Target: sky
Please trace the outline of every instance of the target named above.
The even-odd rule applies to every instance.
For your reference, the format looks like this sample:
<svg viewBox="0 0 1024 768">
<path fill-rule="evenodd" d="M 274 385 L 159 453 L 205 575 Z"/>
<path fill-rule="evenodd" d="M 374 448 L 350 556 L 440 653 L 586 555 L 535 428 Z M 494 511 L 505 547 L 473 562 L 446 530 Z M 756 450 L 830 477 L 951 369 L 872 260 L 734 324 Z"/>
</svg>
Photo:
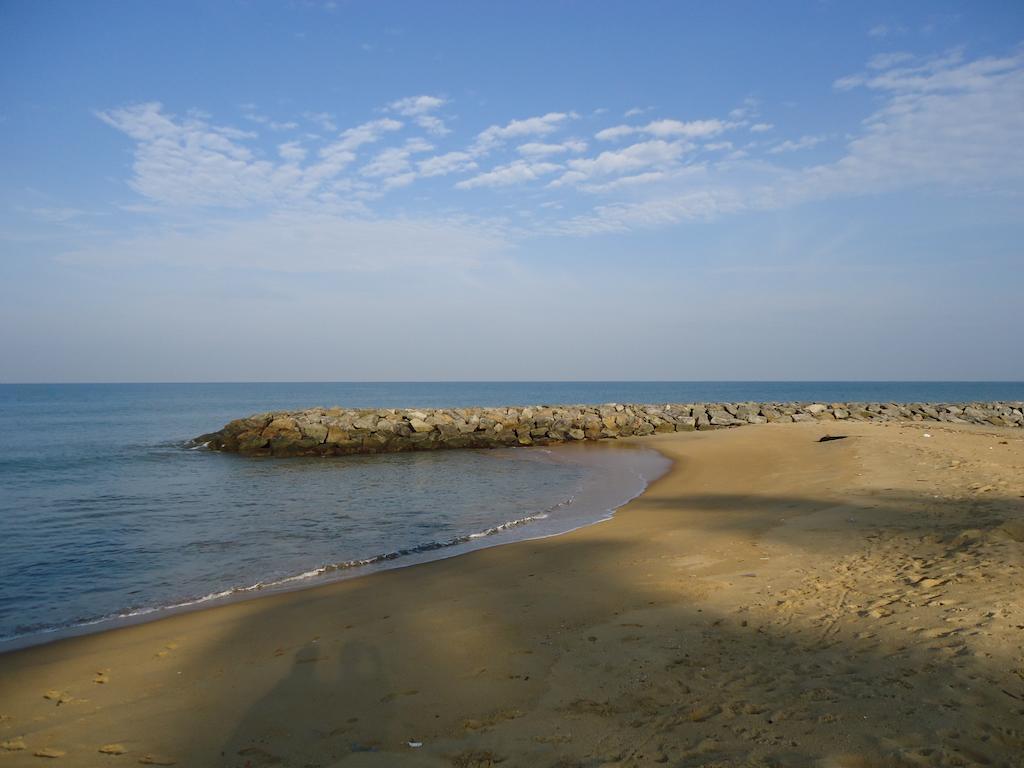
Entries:
<svg viewBox="0 0 1024 768">
<path fill-rule="evenodd" d="M 0 0 L 0 382 L 145 381 L 602 380 L 1024 380 L 1024 3 L 1010 2 L 359 2 L 331 1 L 107 2 Z"/>
</svg>

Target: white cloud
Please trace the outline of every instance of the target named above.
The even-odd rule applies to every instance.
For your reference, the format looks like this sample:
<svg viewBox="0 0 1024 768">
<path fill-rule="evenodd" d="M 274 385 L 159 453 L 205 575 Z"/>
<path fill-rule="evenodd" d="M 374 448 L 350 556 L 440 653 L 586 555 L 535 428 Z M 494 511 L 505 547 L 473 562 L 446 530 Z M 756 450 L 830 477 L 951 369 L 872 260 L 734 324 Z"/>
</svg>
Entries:
<svg viewBox="0 0 1024 768">
<path fill-rule="evenodd" d="M 383 179 L 382 184 L 383 188 L 387 190 L 405 187 L 410 185 L 416 180 L 417 174 L 412 171 L 406 171 Z"/>
<path fill-rule="evenodd" d="M 324 112 L 307 112 L 302 116 L 306 119 L 315 124 L 325 131 L 332 132 L 337 131 L 337 126 L 332 115 Z"/>
<path fill-rule="evenodd" d="M 672 119 L 663 119 L 651 122 L 644 126 L 617 125 L 600 131 L 594 136 L 600 141 L 612 141 L 636 134 L 644 134 L 660 138 L 683 137 L 693 138 L 714 136 L 730 128 L 731 124 L 715 119 L 685 122 Z"/>
<path fill-rule="evenodd" d="M 991 185 L 1003 180 L 1024 178 L 1024 54 L 1001 58 L 987 57 L 965 62 L 959 50 L 946 56 L 912 61 L 883 71 L 843 79 L 847 88 L 857 85 L 882 93 L 887 99 L 881 108 L 864 121 L 865 131 L 849 143 L 846 156 L 833 165 L 810 169 L 806 182 L 833 193 L 876 191 L 921 184 L 958 185 Z"/>
<path fill-rule="evenodd" d="M 446 103 L 444 99 L 436 96 L 424 95 L 401 98 L 389 104 L 388 108 L 404 116 L 410 117 L 429 113 L 438 109 Z"/>
<path fill-rule="evenodd" d="M 906 33 L 906 27 L 881 23 L 874 26 L 868 30 L 868 36 L 878 39 L 882 39 L 896 35 L 900 35 Z"/>
<path fill-rule="evenodd" d="M 301 177 L 294 182 L 292 193 L 298 197 L 305 198 L 321 189 L 324 184 L 329 182 L 337 184 L 334 180 L 350 165 L 357 159 L 357 149 L 365 145 L 377 142 L 388 133 L 399 130 L 402 126 L 401 122 L 388 118 L 384 118 L 365 123 L 341 132 L 339 139 L 321 149 L 318 156 L 318 162 L 302 169 Z M 324 199 L 333 201 L 333 196 L 328 196 Z"/>
<path fill-rule="evenodd" d="M 715 119 L 684 122 L 668 119 L 653 121 L 640 130 L 643 133 L 663 138 L 672 137 L 681 137 L 694 138 L 714 136 L 728 129 L 730 125 L 722 121 Z"/>
<path fill-rule="evenodd" d="M 402 148 L 389 148 L 381 151 L 368 163 L 359 170 L 362 175 L 368 177 L 378 177 L 391 176 L 406 171 L 409 167 L 410 152 Z"/>
<path fill-rule="evenodd" d="M 637 116 L 651 110 L 650 107 L 641 108 L 639 107 L 634 107 L 629 109 L 624 113 L 624 117 L 630 117 Z"/>
<path fill-rule="evenodd" d="M 198 118 L 176 119 L 163 113 L 160 103 L 151 102 L 96 113 L 98 117 L 136 141 L 133 169 L 135 175 L 130 184 L 139 193 L 152 199 L 177 205 L 215 205 L 238 207 L 272 198 L 285 180 L 273 163 L 256 159 L 249 148 L 239 143 L 254 136 L 236 129 L 212 125 Z"/>
<path fill-rule="evenodd" d="M 307 150 L 301 147 L 298 142 L 292 141 L 283 143 L 278 146 L 278 152 L 282 159 L 290 163 L 301 163 L 305 158 L 307 154 Z"/>
<path fill-rule="evenodd" d="M 771 154 L 777 154 L 796 151 L 811 148 L 819 144 L 825 140 L 824 136 L 805 135 L 795 141 L 791 140 L 784 141 L 772 147 L 767 151 Z"/>
<path fill-rule="evenodd" d="M 468 152 L 454 151 L 445 154 L 432 157 L 418 162 L 417 167 L 420 176 L 426 178 L 464 172 L 474 170 L 478 167 L 472 156 Z"/>
<path fill-rule="evenodd" d="M 460 189 L 471 189 L 481 187 L 493 187 L 508 186 L 532 181 L 562 169 L 561 165 L 543 162 L 533 162 L 525 160 L 516 160 L 509 164 L 497 167 L 490 171 L 459 182 L 455 186 Z"/>
<path fill-rule="evenodd" d="M 289 208 L 337 211 L 339 206 L 357 206 L 421 179 L 475 173 L 456 182 L 459 190 L 508 186 L 543 180 L 567 203 L 572 192 L 620 194 L 630 201 L 594 209 L 611 221 L 587 225 L 588 216 L 577 217 L 565 231 L 641 226 L 749 208 L 779 207 L 829 197 L 872 194 L 913 186 L 1020 191 L 1006 184 L 1024 178 L 1024 53 L 969 60 L 957 50 L 941 56 L 919 57 L 900 52 L 874 55 L 862 71 L 836 81 L 832 99 L 844 100 L 843 90 L 862 88 L 875 94 L 876 111 L 848 129 L 846 145 L 834 144 L 840 160 L 801 168 L 780 161 L 783 154 L 819 145 L 826 137 L 809 134 L 788 139 L 753 143 L 739 150 L 722 135 L 741 126 L 758 133 L 769 124 L 757 122 L 757 103 L 748 99 L 726 119 L 683 121 L 662 118 L 642 125 L 616 125 L 595 134 L 600 142 L 635 137 L 589 157 L 586 141 L 548 137 L 565 128 L 574 113 L 556 112 L 490 126 L 462 150 L 416 157 L 435 150 L 423 139 L 401 140 L 394 135 L 405 123 L 431 116 L 446 103 L 438 96 L 409 97 L 387 105 L 391 115 L 334 133 L 325 141 L 312 137 L 281 143 L 221 124 L 196 111 L 180 117 L 166 113 L 157 102 L 98 112 L 99 117 L 134 140 L 131 186 L 159 209 L 160 205 Z M 522 157 L 480 171 L 480 158 L 500 146 Z M 682 162 L 699 144 L 709 152 L 721 152 L 712 163 Z"/>
<path fill-rule="evenodd" d="M 628 188 L 633 188 L 661 181 L 667 178 L 668 174 L 664 171 L 652 171 L 623 177 L 611 181 L 597 184 L 581 184 L 579 189 L 592 193 L 607 193 Z"/>
<path fill-rule="evenodd" d="M 159 103 L 153 102 L 98 112 L 99 118 L 135 140 L 132 188 L 144 196 L 159 203 L 180 207 L 189 206 L 243 208 L 257 204 L 294 203 L 316 197 L 333 201 L 339 176 L 356 158 L 358 149 L 401 127 L 402 123 L 387 118 L 369 122 L 342 132 L 338 139 L 321 148 L 314 162 L 299 166 L 308 154 L 297 142 L 287 142 L 276 147 L 282 163 L 265 159 L 247 145 L 256 134 L 213 124 L 201 117 L 180 118 L 165 113 Z"/>
<path fill-rule="evenodd" d="M 746 161 L 745 168 L 759 168 L 758 180 L 734 176 L 707 176 L 696 188 L 690 178 L 683 181 L 683 190 L 664 194 L 664 185 L 659 185 L 660 196 L 636 202 L 599 206 L 590 213 L 553 226 L 554 231 L 572 234 L 593 234 L 641 227 L 666 226 L 693 218 L 717 216 L 744 210 L 790 206 L 813 200 L 883 193 L 915 186 L 950 190 L 1017 188 L 1024 177 L 1024 54 L 964 61 L 959 51 L 945 57 L 895 61 L 903 65 L 877 69 L 837 81 L 838 88 L 866 87 L 883 95 L 883 104 L 863 122 L 863 130 L 848 142 L 844 155 L 838 161 L 798 170 Z M 810 136 L 779 146 L 778 152 L 816 144 L 819 137 Z"/>
<path fill-rule="evenodd" d="M 241 105 L 247 111 L 242 114 L 244 118 L 262 125 L 264 125 L 274 131 L 287 131 L 299 128 L 298 123 L 291 121 L 279 122 L 256 112 L 253 104 Z"/>
<path fill-rule="evenodd" d="M 553 188 L 573 185 L 597 177 L 622 174 L 649 168 L 663 169 L 674 165 L 678 160 L 691 146 L 678 141 L 668 142 L 660 139 L 656 139 L 631 145 L 620 150 L 602 152 L 595 158 L 570 159 L 567 164 L 569 170 L 550 184 Z"/>
<path fill-rule="evenodd" d="M 774 128 L 774 124 L 763 122 L 753 124 L 750 128 L 750 131 L 756 133 L 761 133 L 770 131 Z"/>
<path fill-rule="evenodd" d="M 503 126 L 493 125 L 479 133 L 471 151 L 478 152 L 486 152 L 508 140 L 533 135 L 541 136 L 549 134 L 559 129 L 563 123 L 573 116 L 569 113 L 560 113 L 552 112 L 544 115 L 518 120 L 513 120 Z"/>
<path fill-rule="evenodd" d="M 388 109 L 404 116 L 412 118 L 416 124 L 433 135 L 441 136 L 450 133 L 442 119 L 431 113 L 439 109 L 448 102 L 439 96 L 424 95 L 401 98 L 388 105 Z"/>
<path fill-rule="evenodd" d="M 431 134 L 437 136 L 448 135 L 451 131 L 446 126 L 442 119 L 435 116 L 427 115 L 421 115 L 414 118 L 415 123 Z"/>
<path fill-rule="evenodd" d="M 399 121 L 388 118 L 381 118 L 343 131 L 340 136 L 340 140 L 336 143 L 339 148 L 346 150 L 353 150 L 365 144 L 376 142 L 386 133 L 396 131 L 402 128 L 403 124 Z"/>
<path fill-rule="evenodd" d="M 618 125 L 601 130 L 595 134 L 595 138 L 601 141 L 614 141 L 627 136 L 637 133 L 637 128 L 626 125 Z"/>
<path fill-rule="evenodd" d="M 540 157 L 569 152 L 578 153 L 586 151 L 587 147 L 586 142 L 576 139 L 571 139 L 564 142 L 555 144 L 538 142 L 529 142 L 518 146 L 517 151 L 522 155 L 528 157 Z"/>
<path fill-rule="evenodd" d="M 700 218 L 709 218 L 742 210 L 745 206 L 742 195 L 733 190 L 718 189 L 714 190 L 700 190 L 638 203 L 620 203 L 598 206 L 589 214 L 572 218 L 554 225 L 553 230 L 562 234 L 586 236 L 628 231 L 632 229 L 674 225 L 682 221 Z"/>
<path fill-rule="evenodd" d="M 411 172 L 411 155 L 431 151 L 435 148 L 421 139 L 410 139 L 402 147 L 393 147 L 382 150 L 368 163 L 360 169 L 361 175 L 371 178 L 389 177 L 385 185 L 390 188 L 401 186 L 406 186 L 415 179 L 416 174 Z"/>
<path fill-rule="evenodd" d="M 871 57 L 867 63 L 866 68 L 876 70 L 889 69 L 897 65 L 915 59 L 912 54 L 904 52 L 890 52 L 888 53 L 881 53 Z"/>
<path fill-rule="evenodd" d="M 743 100 L 742 105 L 734 109 L 729 112 L 729 117 L 735 120 L 743 120 L 756 117 L 758 113 L 759 104 L 758 100 L 751 97 L 748 97 Z"/>
</svg>

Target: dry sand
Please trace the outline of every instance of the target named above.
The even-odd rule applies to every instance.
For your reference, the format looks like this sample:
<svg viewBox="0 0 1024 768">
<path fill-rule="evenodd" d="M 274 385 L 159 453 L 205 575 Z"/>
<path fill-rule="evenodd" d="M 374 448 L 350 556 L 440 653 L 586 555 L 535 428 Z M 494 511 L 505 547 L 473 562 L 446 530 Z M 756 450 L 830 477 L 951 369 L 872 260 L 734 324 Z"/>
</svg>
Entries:
<svg viewBox="0 0 1024 768">
<path fill-rule="evenodd" d="M 553 539 L 520 543 L 286 595 L 272 596 L 0 656 L 0 768 L 25 765 L 344 766 L 817 766 L 1024 766 L 1024 433 L 1019 430 L 832 423 L 827 428 L 850 437 L 822 444 L 823 424 L 776 425 L 644 439 L 677 461 L 674 470 L 609 521 Z"/>
</svg>

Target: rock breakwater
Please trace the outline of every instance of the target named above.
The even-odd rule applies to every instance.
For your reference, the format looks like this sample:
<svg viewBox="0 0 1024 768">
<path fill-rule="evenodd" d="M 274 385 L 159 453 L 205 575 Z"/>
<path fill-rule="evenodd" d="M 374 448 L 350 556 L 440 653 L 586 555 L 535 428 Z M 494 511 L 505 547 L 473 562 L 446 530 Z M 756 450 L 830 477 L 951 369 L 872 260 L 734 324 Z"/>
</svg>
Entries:
<svg viewBox="0 0 1024 768">
<path fill-rule="evenodd" d="M 338 407 L 263 413 L 230 422 L 219 431 L 197 437 L 194 442 L 213 450 L 273 456 L 364 454 L 458 448 L 488 448 L 604 439 L 778 422 L 910 421 L 982 424 L 1006 427 L 1024 427 L 1024 401 L 956 404 L 834 403 L 766 403 L 624 404 L 432 409 L 346 409 Z"/>
</svg>

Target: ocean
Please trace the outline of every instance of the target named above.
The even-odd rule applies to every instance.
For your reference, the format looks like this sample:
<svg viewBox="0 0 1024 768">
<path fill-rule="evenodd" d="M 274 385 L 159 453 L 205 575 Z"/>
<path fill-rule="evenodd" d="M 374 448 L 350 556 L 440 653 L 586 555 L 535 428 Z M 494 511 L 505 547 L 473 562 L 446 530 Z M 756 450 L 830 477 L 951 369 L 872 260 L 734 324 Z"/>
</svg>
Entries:
<svg viewBox="0 0 1024 768">
<path fill-rule="evenodd" d="M 475 548 L 562 532 L 603 519 L 666 469 L 668 463 L 654 452 L 602 445 L 307 459 L 250 459 L 188 448 L 188 440 L 240 416 L 267 410 L 338 405 L 350 407 L 440 407 L 612 402 L 829 401 L 949 402 L 1024 399 L 1021 383 L 933 382 L 480 382 L 476 383 L 0 384 L 0 651 L 158 616 L 174 611 L 462 553 Z"/>
</svg>

